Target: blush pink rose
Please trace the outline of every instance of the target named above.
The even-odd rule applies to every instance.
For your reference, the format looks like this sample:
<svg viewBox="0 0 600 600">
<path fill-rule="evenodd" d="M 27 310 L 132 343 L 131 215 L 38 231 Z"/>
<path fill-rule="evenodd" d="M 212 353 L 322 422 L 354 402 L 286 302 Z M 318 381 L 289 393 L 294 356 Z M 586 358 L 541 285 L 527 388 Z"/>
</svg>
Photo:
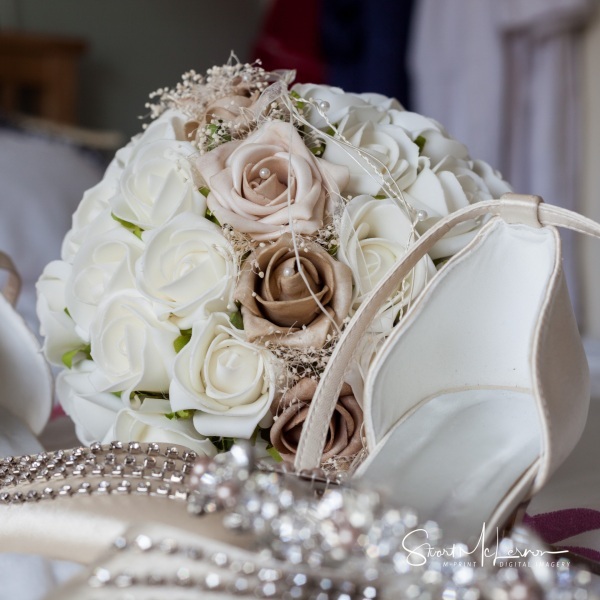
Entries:
<svg viewBox="0 0 600 600">
<path fill-rule="evenodd" d="M 259 241 L 273 239 L 290 230 L 290 221 L 296 233 L 311 235 L 324 225 L 328 198 L 339 193 L 348 181 L 348 169 L 315 157 L 307 148 L 295 127 L 290 124 L 279 121 L 266 122 L 243 141 L 228 142 L 201 156 L 197 162 L 198 170 L 210 189 L 206 204 L 221 224 L 227 224 Z"/>
</svg>

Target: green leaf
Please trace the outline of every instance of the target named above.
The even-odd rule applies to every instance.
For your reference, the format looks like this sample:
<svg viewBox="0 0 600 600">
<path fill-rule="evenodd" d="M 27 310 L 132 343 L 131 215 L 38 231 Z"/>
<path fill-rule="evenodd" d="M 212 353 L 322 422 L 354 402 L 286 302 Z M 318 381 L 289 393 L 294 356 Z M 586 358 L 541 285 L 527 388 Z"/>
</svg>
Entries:
<svg viewBox="0 0 600 600">
<path fill-rule="evenodd" d="M 373 196 L 374 199 L 379 200 L 388 199 L 386 198 L 390 197 L 384 194 L 380 194 Z"/>
<path fill-rule="evenodd" d="M 292 97 L 295 101 L 296 107 L 300 110 L 304 108 L 307 104 L 302 98 L 296 91 L 292 90 L 291 92 L 290 90 L 290 97 Z"/>
<path fill-rule="evenodd" d="M 145 231 L 138 226 L 132 223 L 119 218 L 113 213 L 111 213 L 111 217 L 120 224 L 140 239 L 142 238 L 142 232 Z"/>
<path fill-rule="evenodd" d="M 61 359 L 63 363 L 67 368 L 71 369 L 73 365 L 73 361 L 75 357 L 79 354 L 83 354 L 87 359 L 91 359 L 91 348 L 89 344 L 88 345 L 79 347 L 73 350 L 65 352 L 62 356 Z"/>
<path fill-rule="evenodd" d="M 64 308 L 64 312 L 68 317 L 72 318 L 70 313 L 67 307 Z"/>
<path fill-rule="evenodd" d="M 182 330 L 180 335 L 173 342 L 173 346 L 177 354 L 188 344 L 192 336 L 192 332 L 191 328 L 186 330 Z"/>
<path fill-rule="evenodd" d="M 243 318 L 241 312 L 235 312 L 230 315 L 230 321 L 233 326 L 237 329 L 242 330 L 244 329 L 244 325 Z"/>
<path fill-rule="evenodd" d="M 424 136 L 420 135 L 414 140 L 415 144 L 419 147 L 419 154 L 422 154 L 425 145 L 427 141 L 427 140 Z"/>
<path fill-rule="evenodd" d="M 235 443 L 235 439 L 231 437 L 213 436 L 209 436 L 208 440 L 209 439 L 217 449 L 220 452 L 224 452 L 229 451 L 234 444 Z"/>
<path fill-rule="evenodd" d="M 280 454 L 275 447 L 271 446 L 266 448 L 267 453 L 278 463 L 283 461 L 283 459 Z"/>
<path fill-rule="evenodd" d="M 205 218 L 214 223 L 218 226 L 221 227 L 220 223 L 214 214 L 207 208 L 206 212 L 205 213 Z"/>
<path fill-rule="evenodd" d="M 167 413 L 163 416 L 170 420 L 177 419 L 190 419 L 193 417 L 195 410 L 181 410 L 176 412 Z"/>
<path fill-rule="evenodd" d="M 337 253 L 339 248 L 338 245 L 333 245 L 327 249 L 327 251 L 331 256 L 336 257 Z"/>
<path fill-rule="evenodd" d="M 198 188 L 198 190 L 204 197 L 208 197 L 210 190 L 209 188 L 205 186 L 202 186 Z"/>
</svg>

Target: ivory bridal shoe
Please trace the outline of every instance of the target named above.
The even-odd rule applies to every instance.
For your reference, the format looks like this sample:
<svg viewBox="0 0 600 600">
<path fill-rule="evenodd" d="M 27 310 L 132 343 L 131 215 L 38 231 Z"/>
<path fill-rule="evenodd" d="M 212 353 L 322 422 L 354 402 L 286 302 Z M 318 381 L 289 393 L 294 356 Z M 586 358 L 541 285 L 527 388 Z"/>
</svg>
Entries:
<svg viewBox="0 0 600 600">
<path fill-rule="evenodd" d="M 317 467 L 333 406 L 345 369 L 366 328 L 392 289 L 447 231 L 463 221 L 489 214 L 493 216 L 472 242 L 441 269 L 383 345 L 370 369 L 365 387 L 364 412 L 368 457 L 355 474 L 364 485 L 385 486 L 396 503 L 416 507 L 422 517 L 436 520 L 449 537 L 476 545 L 485 526 L 484 542 L 496 538 L 496 533 L 520 504 L 538 491 L 572 450 L 584 429 L 589 401 L 589 378 L 587 364 L 565 284 L 561 261 L 560 240 L 555 225 L 600 237 L 600 226 L 580 216 L 540 202 L 538 197 L 507 195 L 500 200 L 478 203 L 451 215 L 427 232 L 413 247 L 359 309 L 335 349 L 307 419 L 295 463 L 298 470 Z"/>
</svg>

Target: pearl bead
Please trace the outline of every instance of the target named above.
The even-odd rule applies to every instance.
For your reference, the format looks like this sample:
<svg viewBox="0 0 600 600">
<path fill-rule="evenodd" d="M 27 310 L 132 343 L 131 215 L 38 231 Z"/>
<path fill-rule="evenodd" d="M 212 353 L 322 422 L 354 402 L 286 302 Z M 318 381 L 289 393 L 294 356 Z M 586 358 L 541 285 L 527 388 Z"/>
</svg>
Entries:
<svg viewBox="0 0 600 600">
<path fill-rule="evenodd" d="M 294 275 L 295 273 L 295 271 L 293 267 L 285 267 L 282 272 L 283 276 L 286 277 L 290 277 Z"/>
<path fill-rule="evenodd" d="M 428 217 L 428 213 L 424 210 L 419 210 L 418 212 L 417 210 L 416 216 L 418 221 L 423 221 L 427 219 Z"/>
<path fill-rule="evenodd" d="M 327 112 L 330 108 L 330 104 L 328 101 L 324 100 L 320 100 L 319 102 L 318 100 L 318 106 L 322 112 Z"/>
<path fill-rule="evenodd" d="M 260 178 L 264 179 L 268 179 L 270 177 L 271 173 L 270 169 L 264 167 L 259 170 L 259 174 Z"/>
</svg>

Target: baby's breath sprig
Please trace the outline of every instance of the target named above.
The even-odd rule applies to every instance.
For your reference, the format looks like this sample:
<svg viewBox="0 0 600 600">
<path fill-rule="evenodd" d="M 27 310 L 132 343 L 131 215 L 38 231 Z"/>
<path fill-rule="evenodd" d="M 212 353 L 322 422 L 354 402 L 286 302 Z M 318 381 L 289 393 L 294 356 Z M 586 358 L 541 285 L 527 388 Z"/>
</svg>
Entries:
<svg viewBox="0 0 600 600">
<path fill-rule="evenodd" d="M 187 115 L 191 121 L 195 120 L 202 124 L 205 117 L 207 109 L 213 103 L 227 96 L 261 94 L 268 86 L 272 75 L 264 70 L 259 61 L 252 63 L 242 63 L 232 54 L 227 64 L 210 68 L 205 75 L 200 74 L 193 70 L 184 73 L 181 80 L 172 88 L 163 87 L 151 93 L 145 106 L 148 110 L 147 118 L 155 119 L 168 109 L 174 108 Z M 243 127 L 237 123 L 228 134 L 234 139 L 247 132 L 252 120 L 249 115 L 248 123 Z M 209 122 L 207 126 L 216 125 L 220 128 L 227 129 L 230 124 L 223 121 L 219 123 Z M 201 150 L 203 145 L 198 145 Z"/>
<path fill-rule="evenodd" d="M 309 378 L 315 381 L 318 381 L 326 367 L 334 348 L 338 338 L 337 333 L 333 333 L 328 336 L 326 344 L 320 348 L 311 347 L 297 348 L 278 344 L 277 342 L 268 341 L 264 344 L 269 350 L 285 367 L 280 380 L 280 391 L 283 393 L 295 385 L 301 378 Z"/>
<path fill-rule="evenodd" d="M 248 235 L 236 230 L 227 224 L 222 227 L 223 234 L 230 244 L 233 250 L 238 269 L 241 269 L 242 265 L 259 245 L 259 243 L 251 239 Z"/>
</svg>

